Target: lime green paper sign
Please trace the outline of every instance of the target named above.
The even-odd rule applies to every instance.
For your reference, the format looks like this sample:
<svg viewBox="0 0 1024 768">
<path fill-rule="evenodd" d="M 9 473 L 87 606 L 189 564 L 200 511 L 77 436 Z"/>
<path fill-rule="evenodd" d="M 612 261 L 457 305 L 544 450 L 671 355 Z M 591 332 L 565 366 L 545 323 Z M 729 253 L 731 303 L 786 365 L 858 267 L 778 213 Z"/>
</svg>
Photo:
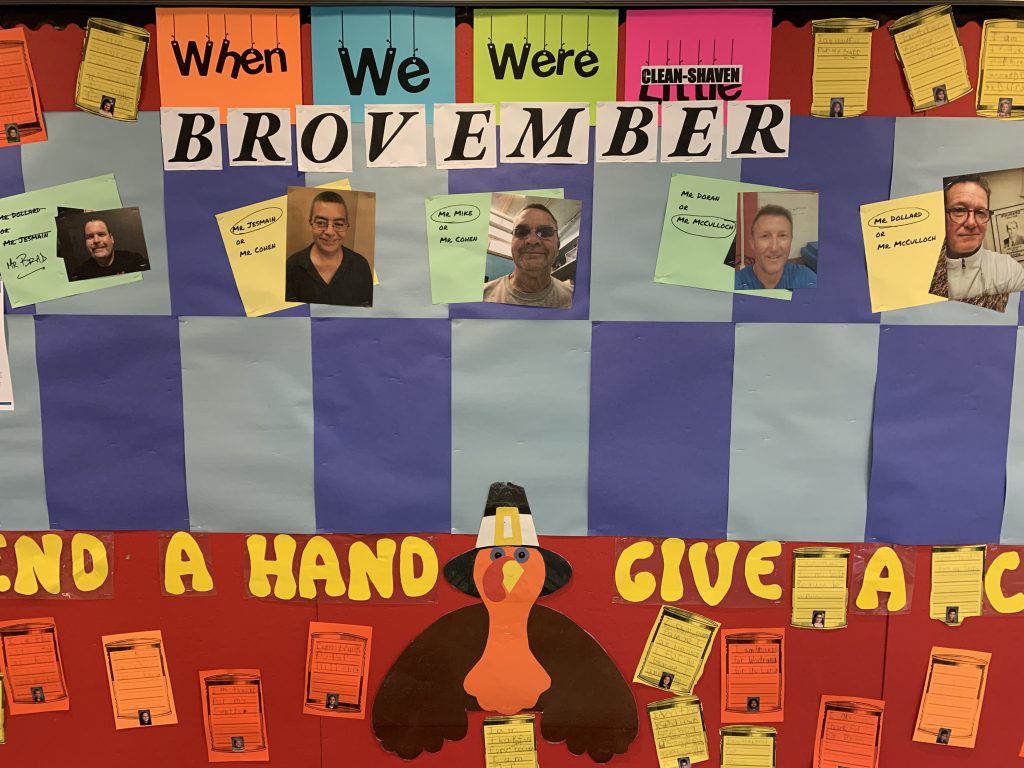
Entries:
<svg viewBox="0 0 1024 768">
<path fill-rule="evenodd" d="M 732 293 L 751 293 L 759 296 L 786 300 L 792 297 L 791 291 L 774 289 L 751 291 L 735 291 L 735 269 L 724 262 L 736 233 L 738 194 L 742 192 L 779 191 L 779 188 L 727 180 L 673 173 L 671 178 L 654 282 L 696 287 Z"/>
<path fill-rule="evenodd" d="M 615 101 L 618 53 L 618 10 L 567 10 L 487 9 L 474 11 L 474 101 L 486 103 L 517 102 L 589 102 Z M 595 124 L 596 110 L 591 106 L 591 124 Z"/>
<path fill-rule="evenodd" d="M 492 192 L 432 196 L 426 200 L 427 237 L 432 299 L 433 303 L 481 302 L 483 298 Z M 560 189 L 520 191 L 509 193 L 535 197 L 564 198 L 564 190 Z"/>
<path fill-rule="evenodd" d="M 113 175 L 108 175 L 87 179 L 0 199 L 0 274 L 14 308 L 141 280 L 143 275 L 137 273 L 70 282 L 62 259 L 57 256 L 57 233 L 55 220 L 58 206 L 89 210 L 105 210 L 121 208 L 121 203 Z"/>
</svg>

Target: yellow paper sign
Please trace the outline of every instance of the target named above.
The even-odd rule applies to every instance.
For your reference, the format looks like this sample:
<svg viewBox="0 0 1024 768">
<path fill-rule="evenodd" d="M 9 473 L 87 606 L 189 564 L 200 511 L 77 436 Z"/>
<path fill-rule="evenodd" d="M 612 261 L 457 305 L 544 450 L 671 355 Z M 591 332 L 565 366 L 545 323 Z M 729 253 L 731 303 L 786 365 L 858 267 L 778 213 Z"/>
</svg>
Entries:
<svg viewBox="0 0 1024 768">
<path fill-rule="evenodd" d="M 942 5 L 919 11 L 896 20 L 889 28 L 906 79 L 914 110 L 921 111 L 943 105 L 972 91 L 964 53 L 959 41 L 951 5 Z"/>
<path fill-rule="evenodd" d="M 720 731 L 721 768 L 776 768 L 776 729 L 771 727 L 734 725 L 722 727 Z"/>
<path fill-rule="evenodd" d="M 525 715 L 485 717 L 483 728 L 486 768 L 537 768 L 538 764 L 535 731 L 535 715 Z"/>
<path fill-rule="evenodd" d="M 982 40 L 979 63 L 979 74 L 976 107 L 978 116 L 1005 118 L 1024 118 L 1024 81 L 1018 76 L 1024 68 L 1024 21 L 1005 19 L 986 19 L 982 28 Z"/>
<path fill-rule="evenodd" d="M 845 627 L 847 623 L 848 588 L 847 584 L 848 562 L 850 550 L 836 547 L 802 547 L 794 550 L 793 557 L 792 605 L 791 624 L 795 627 L 819 629 L 835 629 Z"/>
<path fill-rule="evenodd" d="M 633 681 L 683 694 L 691 694 L 702 673 L 720 623 L 689 611 L 667 606 L 662 606 L 650 633 L 647 643 L 636 670 Z"/>
<path fill-rule="evenodd" d="M 133 121 L 137 119 L 143 65 L 151 36 L 146 29 L 100 18 L 89 18 L 76 86 L 75 105 L 84 111 L 119 120 Z"/>
<path fill-rule="evenodd" d="M 991 654 L 979 651 L 933 647 L 913 737 L 914 741 L 969 748 L 974 748 L 976 740 Z"/>
<path fill-rule="evenodd" d="M 929 606 L 929 617 L 957 627 L 966 617 L 981 616 L 986 550 L 985 544 L 968 546 L 936 546 L 932 548 L 931 571 L 931 592 Z"/>
<path fill-rule="evenodd" d="M 116 730 L 162 725 L 172 725 L 178 722 L 162 635 L 159 630 L 102 636 L 104 659 L 114 716 Z"/>
<path fill-rule="evenodd" d="M 706 730 L 701 703 L 696 696 L 683 696 L 649 703 L 647 707 L 660 768 L 687 768 L 692 765 L 709 759 Z"/>
<path fill-rule="evenodd" d="M 215 215 L 236 284 L 247 316 L 258 317 L 299 305 L 299 303 L 285 301 L 285 272 L 288 253 L 285 246 L 287 229 L 287 196 L 282 196 Z M 321 188 L 351 190 L 350 182 L 345 179 L 325 184 Z"/>
<path fill-rule="evenodd" d="M 867 269 L 872 312 L 878 312 L 930 304 L 948 300 L 928 292 L 945 236 L 944 192 L 938 191 L 868 204 L 859 207 Z"/>
<path fill-rule="evenodd" d="M 814 67 L 813 71 L 811 115 L 821 117 L 851 117 L 863 114 L 867 110 L 868 90 L 870 75 L 872 33 L 878 26 L 877 20 L 862 18 L 834 18 L 812 21 L 812 32 L 814 44 Z"/>
</svg>

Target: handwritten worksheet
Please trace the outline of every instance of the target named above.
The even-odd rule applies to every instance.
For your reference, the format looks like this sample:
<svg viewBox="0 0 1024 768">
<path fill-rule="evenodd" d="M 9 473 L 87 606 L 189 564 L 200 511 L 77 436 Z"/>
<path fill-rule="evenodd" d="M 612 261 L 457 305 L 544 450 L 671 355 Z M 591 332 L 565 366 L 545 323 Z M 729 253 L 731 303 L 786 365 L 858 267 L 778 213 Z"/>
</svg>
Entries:
<svg viewBox="0 0 1024 768">
<path fill-rule="evenodd" d="M 537 768 L 538 764 L 535 731 L 535 715 L 525 715 L 485 717 L 483 728 L 486 768 Z"/>
<path fill-rule="evenodd" d="M 269 761 L 269 749 L 264 712 L 263 688 L 260 669 L 216 669 L 199 672 L 202 702 L 202 709 L 209 762 Z"/>
<path fill-rule="evenodd" d="M 323 716 L 364 719 L 366 710 L 366 693 L 372 634 L 372 627 L 322 622 L 310 622 L 308 638 L 303 712 Z"/>
<path fill-rule="evenodd" d="M 706 729 L 701 702 L 696 696 L 682 696 L 649 703 L 647 707 L 660 768 L 677 768 L 698 763 L 709 758 Z"/>
<path fill-rule="evenodd" d="M 864 18 L 834 18 L 813 21 L 811 26 L 814 44 L 814 58 L 811 114 L 820 117 L 853 117 L 863 114 L 867 109 L 871 61 L 872 33 L 878 26 L 878 21 Z"/>
<path fill-rule="evenodd" d="M 951 5 L 943 5 L 924 9 L 896 20 L 889 28 L 904 73 L 914 110 L 919 111 L 941 106 L 972 91 L 963 49 L 960 44 Z"/>
<path fill-rule="evenodd" d="M 141 88 L 142 70 L 151 37 L 146 29 L 107 19 L 90 18 L 87 24 L 81 62 L 76 85 L 75 106 L 84 111 L 118 120 L 133 121 L 137 119 Z"/>
<path fill-rule="evenodd" d="M 720 624 L 716 621 L 685 610 L 663 605 L 653 626 L 634 676 L 634 681 L 678 693 L 691 694 L 702 673 Z"/>
<path fill-rule="evenodd" d="M 969 650 L 933 647 L 931 654 L 913 737 L 914 741 L 969 748 L 975 746 L 991 657 L 991 653 Z"/>
<path fill-rule="evenodd" d="M 988 19 L 983 22 L 976 107 L 978 116 L 1005 118 L 1019 118 L 1024 116 L 1024 79 L 1019 78 L 1024 66 L 1024 21 L 1007 19 Z"/>
<path fill-rule="evenodd" d="M 781 722 L 784 718 L 784 628 L 765 629 L 735 629 L 722 631 L 722 651 L 721 674 L 722 681 L 721 718 L 722 723 L 745 722 Z"/>
<path fill-rule="evenodd" d="M 70 710 L 70 701 L 59 646 L 57 629 L 53 617 L 36 618 L 0 622 L 0 669 L 11 714 L 15 715 L 39 712 Z"/>
<path fill-rule="evenodd" d="M 981 616 L 986 550 L 985 544 L 964 546 L 936 546 L 932 548 L 931 567 L 931 592 L 929 604 L 929 617 L 957 627 L 965 618 Z"/>
<path fill-rule="evenodd" d="M 116 730 L 163 725 L 172 725 L 178 722 L 162 635 L 158 630 L 102 636 L 104 659 L 113 710 Z"/>
<path fill-rule="evenodd" d="M 813 759 L 813 768 L 878 768 L 879 763 L 884 709 L 884 701 L 857 697 L 823 695 L 820 702 Z"/>
<path fill-rule="evenodd" d="M 847 585 L 849 549 L 834 547 L 802 547 L 794 550 L 793 557 L 792 605 L 791 624 L 795 627 L 818 629 L 835 629 L 845 627 L 847 622 L 848 589 Z"/>
</svg>

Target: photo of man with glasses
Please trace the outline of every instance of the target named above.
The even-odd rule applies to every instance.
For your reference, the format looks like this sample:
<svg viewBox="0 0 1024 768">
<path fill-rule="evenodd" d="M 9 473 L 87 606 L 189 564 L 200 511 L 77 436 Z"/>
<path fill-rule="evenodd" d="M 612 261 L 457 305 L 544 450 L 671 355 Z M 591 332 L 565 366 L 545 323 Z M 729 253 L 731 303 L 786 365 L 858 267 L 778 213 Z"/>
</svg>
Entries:
<svg viewBox="0 0 1024 768">
<path fill-rule="evenodd" d="M 373 300 L 373 280 L 371 268 L 366 258 L 343 244 L 350 230 L 349 210 L 344 198 L 337 191 L 320 191 L 313 199 L 309 212 L 310 245 L 290 255 L 287 260 L 286 271 L 285 300 L 297 302 L 370 307 Z"/>
<path fill-rule="evenodd" d="M 534 202 L 524 206 L 511 222 L 510 251 L 514 267 L 511 273 L 487 282 L 483 290 L 483 301 L 489 302 L 548 308 L 568 308 L 572 307 L 573 287 L 553 276 L 552 270 L 560 251 L 559 224 L 549 208 L 542 203 Z"/>
<path fill-rule="evenodd" d="M 1024 290 L 1024 268 L 1010 256 L 987 249 L 985 243 L 992 212 L 991 205 L 992 190 L 988 179 L 982 173 L 952 177 L 945 180 L 945 243 L 929 291 L 933 294 L 1001 311 L 1005 310 L 1008 293 Z"/>
</svg>

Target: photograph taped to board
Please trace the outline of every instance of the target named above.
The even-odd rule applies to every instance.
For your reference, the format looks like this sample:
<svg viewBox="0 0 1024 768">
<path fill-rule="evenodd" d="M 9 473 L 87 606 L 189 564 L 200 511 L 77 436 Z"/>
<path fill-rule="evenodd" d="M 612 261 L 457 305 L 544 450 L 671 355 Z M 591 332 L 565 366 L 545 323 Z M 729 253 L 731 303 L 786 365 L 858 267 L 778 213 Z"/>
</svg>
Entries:
<svg viewBox="0 0 1024 768">
<path fill-rule="evenodd" d="M 372 192 L 301 187 L 289 187 L 287 195 L 287 224 L 286 251 L 289 255 L 286 262 L 284 294 L 285 301 L 343 306 L 372 307 L 375 270 L 375 248 L 376 194 Z"/>
<path fill-rule="evenodd" d="M 929 289 L 930 294 L 1001 312 L 1005 311 L 1010 294 L 1024 290 L 1024 205 L 1020 201 L 1024 185 L 1024 168 L 956 175 L 944 178 L 945 240 L 939 253 Z"/>
<path fill-rule="evenodd" d="M 735 274 L 735 286 L 736 290 L 793 289 L 816 288 L 817 282 L 819 242 L 818 235 L 818 193 L 814 191 L 781 191 L 777 192 L 743 192 L 738 194 L 735 253 L 731 252 Z"/>
<path fill-rule="evenodd" d="M 531 196 L 511 193 L 492 193 L 491 198 L 490 219 L 483 300 L 487 302 L 546 308 L 572 308 L 581 224 L 582 201 Z"/>
<path fill-rule="evenodd" d="M 58 243 L 58 256 L 63 259 L 69 282 L 147 271 L 150 267 L 139 207 L 94 211 L 82 211 L 71 209 L 59 209 L 57 221 Z"/>
</svg>

